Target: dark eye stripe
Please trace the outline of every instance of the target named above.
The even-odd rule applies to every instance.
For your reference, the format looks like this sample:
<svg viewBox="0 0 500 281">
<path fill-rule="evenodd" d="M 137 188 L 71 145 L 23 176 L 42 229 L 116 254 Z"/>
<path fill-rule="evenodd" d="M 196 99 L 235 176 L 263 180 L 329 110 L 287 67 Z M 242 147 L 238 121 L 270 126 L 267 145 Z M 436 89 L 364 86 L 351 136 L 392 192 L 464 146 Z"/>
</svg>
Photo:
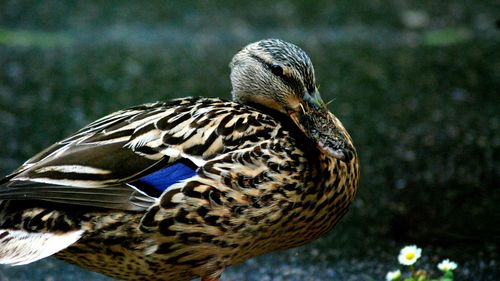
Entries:
<svg viewBox="0 0 500 281">
<path fill-rule="evenodd" d="M 314 84 L 310 84 L 312 85 L 307 86 L 307 89 L 308 93 L 312 94 L 313 93 L 316 91 L 316 88 Z"/>
<path fill-rule="evenodd" d="M 281 75 L 280 77 L 282 81 L 293 89 L 298 93 L 302 94 L 304 86 L 302 82 L 294 76 Z"/>
<path fill-rule="evenodd" d="M 289 86 L 293 89 L 298 93 L 302 93 L 304 86 L 304 85 L 299 79 L 294 76 L 288 76 L 284 73 L 281 73 L 281 75 L 277 75 L 273 70 L 275 64 L 271 64 L 266 62 L 266 61 L 259 57 L 254 55 L 250 56 L 264 65 L 268 68 L 278 77 L 287 85 Z M 281 70 L 283 70 L 281 66 L 277 65 L 275 65 L 281 68 Z"/>
<path fill-rule="evenodd" d="M 284 74 L 283 69 L 280 65 L 275 64 L 271 64 L 269 67 L 273 73 L 274 74 L 278 76 L 282 76 Z"/>
</svg>

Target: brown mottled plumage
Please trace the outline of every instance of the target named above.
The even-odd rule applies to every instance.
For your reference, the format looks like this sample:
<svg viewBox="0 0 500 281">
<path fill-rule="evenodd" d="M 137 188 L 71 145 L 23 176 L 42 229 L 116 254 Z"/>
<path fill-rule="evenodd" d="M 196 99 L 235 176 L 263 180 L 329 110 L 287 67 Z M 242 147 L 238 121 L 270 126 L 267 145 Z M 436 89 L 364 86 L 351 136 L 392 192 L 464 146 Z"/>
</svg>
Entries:
<svg viewBox="0 0 500 281">
<path fill-rule="evenodd" d="M 356 193 L 359 171 L 358 158 L 350 137 L 338 119 L 328 111 L 316 88 L 313 67 L 307 55 L 295 45 L 276 39 L 268 39 L 248 45 L 235 56 L 230 64 L 234 102 L 213 98 L 186 98 L 164 103 L 148 104 L 113 113 L 90 124 L 68 138 L 55 144 L 29 160 L 0 183 L 0 263 L 24 264 L 55 254 L 61 259 L 116 278 L 131 280 L 190 280 L 199 276 L 204 280 L 218 280 L 225 268 L 264 253 L 298 246 L 313 240 L 330 230 L 346 212 Z"/>
</svg>

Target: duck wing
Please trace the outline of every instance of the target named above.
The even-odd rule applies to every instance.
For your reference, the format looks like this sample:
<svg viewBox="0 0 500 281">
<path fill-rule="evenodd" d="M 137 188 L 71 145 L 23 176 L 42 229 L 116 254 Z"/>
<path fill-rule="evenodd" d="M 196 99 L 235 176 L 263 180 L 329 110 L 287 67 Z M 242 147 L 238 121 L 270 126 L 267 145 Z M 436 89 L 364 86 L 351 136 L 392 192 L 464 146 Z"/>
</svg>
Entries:
<svg viewBox="0 0 500 281">
<path fill-rule="evenodd" d="M 0 200 L 41 200 L 68 204 L 127 210 L 144 210 L 153 204 L 162 193 L 172 185 L 195 175 L 198 169 L 205 164 L 207 160 L 226 150 L 245 145 L 245 136 L 252 138 L 255 132 L 263 127 L 276 128 L 277 124 L 269 117 L 243 106 L 219 99 L 197 98 L 185 98 L 166 103 L 147 104 L 112 113 L 88 125 L 69 137 L 56 143 L 28 160 L 18 169 L 0 182 Z M 256 121 L 264 116 L 264 123 Z"/>
</svg>

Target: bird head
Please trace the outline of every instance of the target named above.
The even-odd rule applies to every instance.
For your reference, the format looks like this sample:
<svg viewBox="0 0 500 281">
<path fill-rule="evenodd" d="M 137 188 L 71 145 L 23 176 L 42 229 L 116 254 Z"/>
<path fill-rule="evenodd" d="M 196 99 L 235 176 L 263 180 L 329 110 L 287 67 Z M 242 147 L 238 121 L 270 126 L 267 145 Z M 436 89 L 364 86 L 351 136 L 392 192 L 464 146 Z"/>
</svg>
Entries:
<svg viewBox="0 0 500 281">
<path fill-rule="evenodd" d="M 276 110 L 286 114 L 300 110 L 301 103 L 306 102 L 312 102 L 321 100 L 315 84 L 314 68 L 309 58 L 305 52 L 296 45 L 277 39 L 266 39 L 248 45 L 235 55 L 230 64 L 231 70 L 232 94 L 234 100 L 243 103 L 257 103 Z"/>
<path fill-rule="evenodd" d="M 310 59 L 306 53 L 296 45 L 277 39 L 266 39 L 248 45 L 236 54 L 230 64 L 233 101 L 253 105 L 257 104 L 280 112 L 289 116 L 301 131 L 307 136 L 315 141 L 320 149 L 336 158 L 343 160 L 348 158 L 338 148 L 348 147 L 348 144 L 343 144 L 345 138 L 342 135 L 345 130 L 339 121 L 328 110 L 320 95 L 315 82 L 314 68 Z M 333 148 L 327 146 L 333 143 L 328 138 L 335 139 Z"/>
</svg>

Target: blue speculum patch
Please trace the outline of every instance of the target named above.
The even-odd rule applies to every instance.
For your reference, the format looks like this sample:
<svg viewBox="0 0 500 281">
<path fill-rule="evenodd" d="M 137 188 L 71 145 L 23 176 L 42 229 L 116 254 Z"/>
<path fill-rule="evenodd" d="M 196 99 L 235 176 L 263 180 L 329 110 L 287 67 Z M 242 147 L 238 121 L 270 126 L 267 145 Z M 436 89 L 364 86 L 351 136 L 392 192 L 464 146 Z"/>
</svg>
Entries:
<svg viewBox="0 0 500 281">
<path fill-rule="evenodd" d="M 182 161 L 178 161 L 165 167 L 141 178 L 137 181 L 131 184 L 143 191 L 147 194 L 151 196 L 157 197 L 170 186 L 183 180 L 192 177 L 196 174 L 196 169 L 194 165 L 190 165 Z"/>
</svg>

